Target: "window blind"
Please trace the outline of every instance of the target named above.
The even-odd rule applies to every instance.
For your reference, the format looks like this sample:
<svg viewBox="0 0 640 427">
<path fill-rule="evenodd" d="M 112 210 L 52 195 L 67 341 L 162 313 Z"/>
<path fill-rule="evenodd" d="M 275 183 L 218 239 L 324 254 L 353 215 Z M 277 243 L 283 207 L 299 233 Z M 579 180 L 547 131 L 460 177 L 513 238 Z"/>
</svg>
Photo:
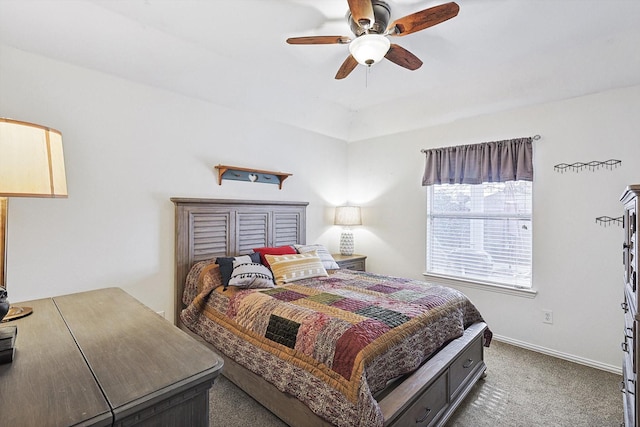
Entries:
<svg viewBox="0 0 640 427">
<path fill-rule="evenodd" d="M 448 184 L 432 185 L 427 188 L 427 273 L 518 287 L 531 287 L 532 243 L 532 181 L 509 181 L 500 183 L 466 184 Z"/>
</svg>

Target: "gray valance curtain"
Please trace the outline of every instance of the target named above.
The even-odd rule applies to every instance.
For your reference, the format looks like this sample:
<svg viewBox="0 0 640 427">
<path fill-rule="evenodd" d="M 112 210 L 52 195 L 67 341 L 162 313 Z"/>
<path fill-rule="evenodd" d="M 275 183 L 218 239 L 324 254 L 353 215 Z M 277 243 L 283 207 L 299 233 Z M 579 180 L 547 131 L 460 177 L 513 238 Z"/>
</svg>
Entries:
<svg viewBox="0 0 640 427">
<path fill-rule="evenodd" d="M 480 184 L 484 182 L 503 182 L 517 180 L 533 181 L 532 137 L 514 139 L 459 146 L 422 150 L 426 155 L 426 164 L 422 184 L 424 186 L 436 184 Z"/>
</svg>

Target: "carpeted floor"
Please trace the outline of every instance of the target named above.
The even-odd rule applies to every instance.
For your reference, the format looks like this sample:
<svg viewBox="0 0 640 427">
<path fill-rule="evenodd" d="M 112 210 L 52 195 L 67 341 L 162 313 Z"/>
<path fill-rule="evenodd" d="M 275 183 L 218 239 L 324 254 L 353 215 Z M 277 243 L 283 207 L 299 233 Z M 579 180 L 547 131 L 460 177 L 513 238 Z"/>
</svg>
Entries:
<svg viewBox="0 0 640 427">
<path fill-rule="evenodd" d="M 622 396 L 619 390 L 620 376 L 519 348 L 493 340 L 490 348 L 485 349 L 485 359 L 488 367 L 486 378 L 478 382 L 463 404 L 448 422 L 448 427 L 619 427 L 622 420 Z M 227 380 L 220 375 L 210 392 L 210 427 L 241 427 L 257 425 L 265 427 L 287 427 L 284 423 Z"/>
</svg>

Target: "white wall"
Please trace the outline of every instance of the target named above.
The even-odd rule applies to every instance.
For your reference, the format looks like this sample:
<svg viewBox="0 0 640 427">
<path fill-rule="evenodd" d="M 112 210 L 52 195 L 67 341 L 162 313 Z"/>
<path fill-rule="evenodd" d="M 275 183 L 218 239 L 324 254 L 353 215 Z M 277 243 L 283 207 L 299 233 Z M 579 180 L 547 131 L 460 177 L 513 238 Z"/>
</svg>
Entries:
<svg viewBox="0 0 640 427">
<path fill-rule="evenodd" d="M 420 149 L 474 143 L 540 134 L 542 139 L 534 143 L 534 255 L 533 288 L 539 293 L 532 299 L 466 287 L 458 287 L 474 301 L 497 336 L 537 349 L 595 366 L 619 371 L 623 323 L 621 305 L 622 299 L 622 229 L 618 226 L 602 227 L 594 222 L 598 216 L 622 216 L 622 208 L 619 198 L 627 184 L 640 183 L 640 142 L 640 86 L 629 88 L 464 120 L 397 135 L 353 143 L 349 147 L 349 178 L 351 199 L 363 205 L 363 226 L 355 231 L 356 251 L 368 255 L 367 266 L 370 271 L 417 278 L 421 278 L 425 267 L 425 189 L 420 185 L 425 161 Z M 623 163 L 617 169 L 560 173 L 554 171 L 554 164 L 619 159 Z M 542 309 L 553 310 L 553 325 L 542 323 Z"/>
<path fill-rule="evenodd" d="M 69 192 L 69 199 L 10 199 L 7 284 L 12 302 L 118 285 L 155 310 L 173 313 L 174 241 L 173 207 L 170 196 L 309 201 L 307 239 L 336 249 L 339 231 L 331 225 L 334 205 L 349 201 L 362 204 L 364 226 L 355 230 L 356 252 L 368 254 L 368 270 L 421 279 L 424 268 L 425 194 L 420 182 L 425 161 L 419 149 L 542 134 L 542 139 L 535 144 L 534 221 L 534 287 L 539 293 L 532 299 L 460 287 L 479 307 L 496 335 L 606 368 L 619 366 L 622 323 L 621 229 L 616 226 L 605 228 L 594 223 L 597 216 L 620 216 L 619 197 L 627 183 L 639 183 L 640 86 L 554 103 L 469 119 L 392 136 L 349 144 L 216 106 L 33 55 L 0 45 L 0 116 L 39 123 L 63 132 Z M 294 173 L 279 191 L 276 186 L 226 181 L 219 187 L 212 167 L 218 162 Z M 555 163 L 612 159 L 624 161 L 618 169 L 559 174 L 552 169 Z M 541 309 L 553 310 L 554 324 L 543 324 Z"/>
<path fill-rule="evenodd" d="M 170 197 L 194 197 L 309 201 L 307 240 L 331 245 L 338 240 L 339 230 L 332 226 L 333 206 L 346 200 L 346 143 L 222 108 L 214 105 L 30 54 L 0 45 L 0 116 L 37 123 L 55 128 L 63 132 L 69 199 L 40 199 L 12 198 L 9 203 L 9 226 L 7 280 L 10 301 L 15 302 L 110 286 L 122 287 L 156 311 L 165 311 L 167 318 L 172 319 L 174 268 L 174 212 Z M 280 190 L 274 185 L 226 181 L 219 187 L 213 166 L 219 163 L 292 173 Z"/>
</svg>

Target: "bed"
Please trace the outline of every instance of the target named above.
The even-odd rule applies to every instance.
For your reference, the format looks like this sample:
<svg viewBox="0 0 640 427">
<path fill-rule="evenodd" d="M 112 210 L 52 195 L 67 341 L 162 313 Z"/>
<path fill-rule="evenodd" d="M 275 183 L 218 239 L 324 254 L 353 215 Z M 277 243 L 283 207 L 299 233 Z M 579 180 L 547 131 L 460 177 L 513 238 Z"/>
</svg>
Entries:
<svg viewBox="0 0 640 427">
<path fill-rule="evenodd" d="M 276 289 L 240 291 L 237 301 L 234 293 L 212 289 L 200 292 L 193 302 L 183 301 L 187 279 L 194 266 L 202 268 L 216 258 L 249 253 L 255 247 L 306 244 L 306 202 L 294 202 L 172 198 L 176 213 L 176 309 L 175 318 L 179 327 L 201 340 L 222 356 L 226 362 L 222 374 L 291 426 L 367 425 L 402 426 L 408 425 L 439 426 L 445 423 L 487 369 L 483 359 L 483 346 L 488 344 L 490 333 L 482 319 L 470 302 L 460 300 L 456 291 L 440 287 L 431 288 L 422 282 L 358 272 L 339 272 L 316 279 L 306 279 L 288 284 Z M 274 307 L 273 293 L 283 291 L 305 295 L 299 301 L 312 300 L 316 306 L 318 296 L 334 298 L 349 289 L 349 300 L 386 297 L 381 289 L 392 288 L 401 282 L 406 282 L 407 289 L 400 292 L 414 294 L 428 288 L 437 295 L 415 296 L 432 300 L 455 298 L 456 311 L 464 311 L 469 316 L 454 336 L 444 335 L 432 341 L 427 360 L 414 361 L 410 372 L 395 375 L 407 358 L 402 346 L 409 345 L 398 338 L 373 339 L 359 352 L 349 354 L 347 367 L 329 369 L 322 363 L 300 356 L 288 346 L 254 335 L 241 342 L 238 338 L 237 327 L 226 321 L 215 323 L 218 316 L 215 307 L 204 308 L 207 300 L 214 306 L 241 304 L 245 301 L 251 301 L 250 307 Z M 408 336 L 409 329 L 426 333 L 433 327 L 411 315 L 390 328 Z M 290 361 L 291 367 L 274 358 L 275 350 L 263 346 L 268 342 Z M 283 380 L 279 372 L 285 372 L 310 383 Z M 202 318 L 207 327 L 194 323 L 196 316 Z M 440 308 L 433 306 L 429 313 L 440 313 Z M 345 287 L 337 281 L 347 281 L 349 285 Z M 377 348 L 372 343 L 386 342 Z M 260 366 L 269 367 L 260 373 Z M 222 338 L 230 340 L 221 344 Z"/>
</svg>

